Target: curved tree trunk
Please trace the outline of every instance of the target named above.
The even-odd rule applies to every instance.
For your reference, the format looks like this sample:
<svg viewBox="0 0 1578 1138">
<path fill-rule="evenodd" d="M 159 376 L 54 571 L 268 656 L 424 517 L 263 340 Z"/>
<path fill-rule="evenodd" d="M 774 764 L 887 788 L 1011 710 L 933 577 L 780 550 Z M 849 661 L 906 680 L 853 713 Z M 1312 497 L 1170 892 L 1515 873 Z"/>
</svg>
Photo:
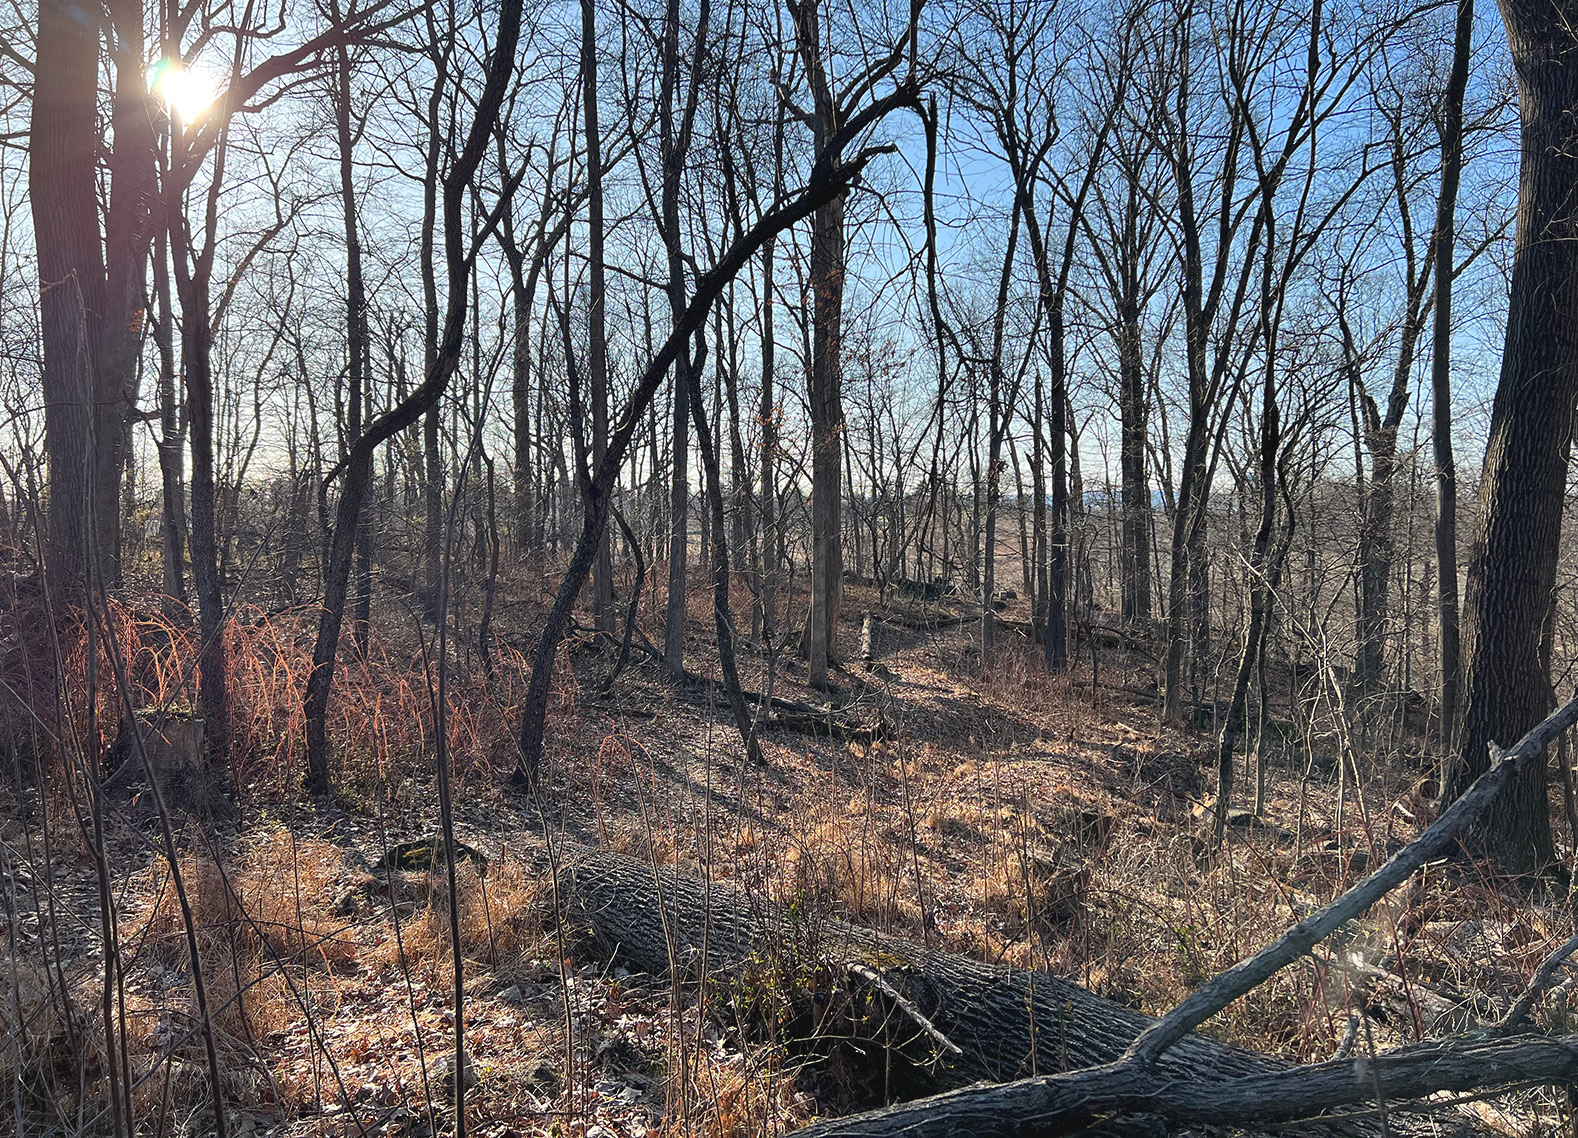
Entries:
<svg viewBox="0 0 1578 1138">
<path fill-rule="evenodd" d="M 514 70 L 522 7 L 522 0 L 504 0 L 499 14 L 498 37 L 488 63 L 487 78 L 462 149 L 445 179 L 442 192 L 448 286 L 447 308 L 438 353 L 420 385 L 371 423 L 351 447 L 343 468 L 341 489 L 324 572 L 324 599 L 304 701 L 308 767 L 306 789 L 318 795 L 329 790 L 327 712 L 347 596 L 358 519 L 372 473 L 373 458 L 380 444 L 421 420 L 438 401 L 459 364 L 466 321 L 470 259 L 466 255 L 462 210 L 467 190 L 480 164 Z M 504 192 L 513 193 L 513 181 Z"/>
<path fill-rule="evenodd" d="M 588 506 L 581 533 L 533 654 L 531 678 L 521 711 L 520 758 L 511 780 L 518 786 L 534 787 L 538 780 L 554 657 L 566 630 L 576 599 L 588 576 L 597 544 L 603 539 L 609 518 L 608 500 L 634 436 L 664 378 L 727 285 L 766 242 L 843 193 L 877 151 L 868 148 L 848 162 L 841 161 L 842 150 L 857 130 L 867 129 L 898 108 L 918 108 L 914 87 L 902 83 L 889 95 L 870 104 L 818 156 L 807 185 L 795 197 L 774 207 L 732 243 L 714 268 L 700 278 L 683 315 L 650 362 L 631 395 L 592 478 Z"/>
</svg>

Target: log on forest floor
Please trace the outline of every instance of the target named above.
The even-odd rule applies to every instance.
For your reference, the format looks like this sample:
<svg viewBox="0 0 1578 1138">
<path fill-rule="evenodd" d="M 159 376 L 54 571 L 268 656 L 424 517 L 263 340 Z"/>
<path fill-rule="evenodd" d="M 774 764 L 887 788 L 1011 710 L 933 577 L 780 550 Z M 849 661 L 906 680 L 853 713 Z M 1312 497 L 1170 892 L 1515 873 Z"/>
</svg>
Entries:
<svg viewBox="0 0 1578 1138">
<path fill-rule="evenodd" d="M 1386 1071 L 1388 1093 L 1396 1104 L 1436 1058 L 1436 1077 L 1463 1079 L 1476 1065 L 1489 1074 L 1503 1074 L 1524 1055 L 1514 1051 L 1417 1050 L 1396 1060 L 1398 1076 L 1362 1060 L 1295 1068 L 1276 1059 L 1189 1033 L 1140 1074 L 1116 1065 L 1136 1038 L 1157 1021 L 1049 974 L 985 963 L 837 920 L 782 910 L 727 883 L 708 883 L 619 853 L 585 850 L 569 854 L 560 881 L 561 895 L 578 921 L 626 963 L 658 975 L 677 969 L 680 982 L 717 982 L 734 994 L 775 989 L 780 1000 L 794 993 L 815 1004 L 822 1038 L 805 1041 L 811 1048 L 849 1042 L 852 1019 L 863 1019 L 865 1039 L 883 1062 L 907 1068 L 890 1089 L 911 1095 L 953 1091 L 864 1116 L 852 1129 L 835 1120 L 817 1125 L 820 1132 L 862 1136 L 917 1133 L 917 1113 L 933 1102 L 941 1110 L 920 1129 L 929 1134 L 1051 1134 L 1077 1131 L 1099 1116 L 1149 1117 L 1154 1131 L 1208 1123 L 1239 1125 L 1317 1114 L 1327 1103 L 1351 1102 L 1356 1069 Z M 1074 1082 L 1057 1090 L 1047 1126 L 983 1105 L 980 1085 L 1020 1081 L 993 1093 L 1044 1083 L 1049 1071 Z M 1389 1129 L 1373 1115 L 1319 1124 L 1319 1133 L 1351 1135 L 1461 1133 L 1467 1121 L 1449 1112 L 1445 1119 L 1393 1118 Z M 1529 1052 L 1539 1070 L 1561 1068 L 1561 1049 L 1547 1046 Z M 1284 1087 L 1308 1108 L 1290 1110 Z M 1566 1060 L 1578 1075 L 1578 1046 Z"/>
<path fill-rule="evenodd" d="M 774 968 L 795 976 L 815 967 L 857 975 L 860 968 L 875 974 L 891 989 L 886 998 L 901 997 L 959 1050 L 934 1065 L 933 1079 L 938 1086 L 1017 1079 L 1041 1072 L 1087 1067 L 1115 1060 L 1153 1019 L 1049 974 L 989 964 L 834 919 L 790 913 L 745 894 L 732 884 L 703 882 L 622 854 L 588 850 L 571 856 L 560 889 L 577 914 L 617 956 L 650 973 L 668 973 L 672 959 L 683 981 L 735 979 L 752 970 Z M 1228 1079 L 1266 1072 L 1279 1066 L 1268 1057 L 1193 1035 L 1168 1052 L 1163 1067 L 1184 1078 Z M 919 1048 L 928 1061 L 940 1047 L 933 1036 Z M 918 1022 L 911 1036 L 927 1035 Z"/>
<path fill-rule="evenodd" d="M 834 1024 L 814 1042 L 872 1040 L 890 1069 L 895 1060 L 941 1085 L 978 1081 L 926 1098 L 815 1125 L 806 1138 L 1035 1138 L 1145 1122 L 1146 1128 L 1256 1126 L 1303 1120 L 1308 1131 L 1349 1136 L 1479 1129 L 1444 1103 L 1423 1101 L 1441 1092 L 1489 1093 L 1529 1085 L 1578 1084 L 1578 1037 L 1518 1034 L 1578 944 L 1576 935 L 1550 955 L 1500 1021 L 1478 1031 L 1298 1068 L 1197 1035 L 1195 1029 L 1333 936 L 1432 861 L 1457 850 L 1468 828 L 1520 774 L 1545 761 L 1545 747 L 1578 722 L 1578 696 L 1527 733 L 1509 752 L 1491 744 L 1493 764 L 1422 833 L 1346 892 L 1296 922 L 1272 943 L 1201 985 L 1158 1021 L 1118 1006 L 1056 977 L 978 962 L 795 908 L 787 913 L 728 884 L 705 883 L 622 855 L 587 850 L 567 864 L 555 893 L 575 905 L 574 919 L 640 968 L 686 980 L 735 983 L 723 997 L 749 1007 L 751 990 L 770 984 L 779 1007 L 811 997 L 813 1025 Z"/>
<path fill-rule="evenodd" d="M 880 718 L 874 723 L 864 722 L 836 709 L 819 707 L 813 704 L 774 696 L 769 700 L 764 693 L 742 688 L 741 694 L 747 705 L 756 708 L 768 707 L 768 714 L 761 715 L 758 731 L 781 730 L 844 741 L 870 743 L 885 737 L 889 726 Z M 675 681 L 680 691 L 692 696 L 690 703 L 727 710 L 730 704 L 724 694 L 722 681 L 688 670 L 677 674 L 665 669 L 666 678 Z M 661 659 L 649 645 L 642 649 L 652 655 L 654 661 L 661 664 Z M 604 705 L 599 710 L 618 710 Z"/>
<path fill-rule="evenodd" d="M 814 1125 L 807 1138 L 938 1138 L 1055 1135 L 1139 1117 L 1185 1126 L 1253 1126 L 1299 1120 L 1322 1132 L 1350 1135 L 1430 1132 L 1439 1122 L 1407 1113 L 1444 1105 L 1418 1102 L 1442 1091 L 1485 1093 L 1526 1085 L 1578 1083 L 1578 1036 L 1517 1035 L 1578 944 L 1576 935 L 1550 955 L 1499 1023 L 1475 1032 L 1298 1068 L 1197 1035 L 1193 1030 L 1355 921 L 1429 862 L 1456 850 L 1466 830 L 1521 772 L 1545 761 L 1545 747 L 1578 722 L 1576 697 L 1527 733 L 1509 752 L 1492 745 L 1493 764 L 1423 832 L 1348 891 L 1296 922 L 1272 943 L 1198 987 L 1159 1021 L 1120 1007 L 1055 977 L 983 963 L 805 912 L 785 913 L 728 885 L 705 883 L 619 855 L 589 851 L 571 864 L 559 892 L 573 900 L 586 923 L 618 952 L 649 972 L 677 971 L 675 979 L 752 980 L 752 970 L 784 989 L 812 992 L 831 1012 L 841 991 L 847 1008 L 889 1004 L 877 1026 L 888 1056 L 938 1074 L 937 1082 L 980 1080 L 941 1095 Z M 892 1047 L 894 1023 L 908 1024 L 908 1039 Z M 846 1013 L 837 1032 L 872 1022 Z M 1452 1130 L 1469 1129 L 1469 1120 L 1456 1115 Z M 915 1060 L 914 1041 L 922 1042 L 926 1057 Z"/>
</svg>

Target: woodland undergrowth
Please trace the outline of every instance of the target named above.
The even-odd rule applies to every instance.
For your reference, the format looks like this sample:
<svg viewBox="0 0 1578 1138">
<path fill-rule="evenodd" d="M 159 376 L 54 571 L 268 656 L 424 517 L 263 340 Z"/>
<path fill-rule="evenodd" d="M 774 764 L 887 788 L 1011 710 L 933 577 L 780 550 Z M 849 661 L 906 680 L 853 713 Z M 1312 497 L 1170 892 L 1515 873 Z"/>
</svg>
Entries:
<svg viewBox="0 0 1578 1138">
<path fill-rule="evenodd" d="M 763 737 L 766 767 L 748 765 L 731 721 L 638 657 L 608 696 L 590 697 L 607 659 L 580 639 L 566 646 L 545 788 L 534 800 L 505 793 L 528 644 L 451 639 L 449 726 L 459 838 L 484 858 L 459 866 L 460 941 L 465 963 L 468 1133 L 755 1138 L 880 1100 L 885 1084 L 869 1070 L 815 1056 L 725 991 L 695 991 L 629 972 L 560 916 L 552 872 L 574 842 L 597 845 L 735 885 L 796 911 L 836 915 L 969 955 L 1068 976 L 1112 1001 L 1158 1013 L 1363 875 L 1429 820 L 1426 726 L 1407 693 L 1356 717 L 1283 659 L 1268 670 L 1265 716 L 1240 787 L 1264 767 L 1263 809 L 1233 809 L 1225 848 L 1211 845 L 1211 731 L 1159 723 L 1151 644 L 1133 638 L 1080 652 L 1068 676 L 1048 677 L 1011 611 L 990 669 L 970 649 L 971 623 L 936 633 L 884 627 L 879 671 L 848 670 L 839 679 L 845 709 L 887 725 L 879 741 L 844 742 L 778 731 Z M 433 631 L 399 595 L 380 596 L 366 655 L 346 637 L 331 712 L 336 800 L 313 805 L 302 796 L 301 700 L 316 613 L 240 608 L 225 627 L 232 679 L 222 793 L 172 805 L 178 851 L 232 1133 L 431 1134 L 452 1130 L 454 1014 L 448 889 L 440 865 L 381 869 L 386 854 L 435 833 Z M 215 1089 L 203 1045 L 186 924 L 148 787 L 92 803 L 125 708 L 191 711 L 197 646 L 193 624 L 152 597 L 110 602 L 95 625 L 15 588 L 0 618 L 0 665 L 7 730 L 3 776 L 17 792 L 0 825 L 8 983 L 0 1009 L 15 1071 L 0 1128 L 109 1134 L 113 1120 L 147 1134 L 208 1132 Z M 1512 882 L 1466 865 L 1436 865 L 1336 942 L 1213 1020 L 1212 1034 L 1295 1061 L 1404 1042 L 1494 1017 L 1573 926 L 1567 894 L 1554 880 Z M 1515 1133 L 1556 1125 L 1565 1105 L 1530 1092 L 1480 1107 Z M 775 693 L 810 700 L 801 665 L 788 655 L 775 664 Z M 520 587 L 499 627 L 529 628 L 536 600 Z M 710 600 L 690 613 L 697 646 L 711 624 Z M 885 611 L 881 599 L 853 587 L 850 610 Z M 765 688 L 762 665 L 747 653 L 745 683 Z M 109 1000 L 103 990 L 107 955 L 118 961 Z"/>
</svg>

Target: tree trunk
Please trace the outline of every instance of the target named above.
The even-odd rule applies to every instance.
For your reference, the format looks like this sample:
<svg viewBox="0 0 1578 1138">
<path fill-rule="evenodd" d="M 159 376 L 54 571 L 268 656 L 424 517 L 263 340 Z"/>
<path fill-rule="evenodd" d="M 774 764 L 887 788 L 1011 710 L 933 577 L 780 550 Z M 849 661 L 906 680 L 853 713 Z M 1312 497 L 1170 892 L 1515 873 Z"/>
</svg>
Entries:
<svg viewBox="0 0 1578 1138">
<path fill-rule="evenodd" d="M 533 654 L 531 679 L 522 706 L 519 761 L 512 781 L 527 788 L 537 786 L 554 656 L 567 628 L 575 601 L 589 574 L 597 545 L 605 536 L 609 515 L 607 502 L 634 435 L 666 375 L 694 332 L 703 326 L 708 312 L 727 284 L 758 253 L 765 242 L 843 194 L 874 153 L 868 149 L 848 162 L 841 160 L 843 138 L 818 155 L 809 182 L 797 195 L 773 208 L 733 242 L 715 267 L 699 279 L 683 318 L 656 352 L 635 388 L 591 480 L 590 505 L 577 544 Z M 858 116 L 865 125 L 874 125 L 898 107 L 918 107 L 913 88 L 902 83 L 889 95 L 870 103 Z"/>
<path fill-rule="evenodd" d="M 935 1086 L 958 1086 L 982 1080 L 998 1082 L 1114 1062 L 1153 1020 L 1052 975 L 988 964 L 832 919 L 813 919 L 812 924 L 719 882 L 705 883 L 614 852 L 576 851 L 565 871 L 561 893 L 604 943 L 633 965 L 662 976 L 677 962 L 682 982 L 743 973 L 761 960 L 787 977 L 810 975 L 819 966 L 875 973 L 958 1048 L 929 1072 L 915 1072 Z M 1162 1057 L 1160 1068 L 1187 1080 L 1234 1078 L 1274 1070 L 1278 1065 L 1265 1057 L 1191 1034 Z M 808 944 L 813 958 L 797 959 L 794 952 Z M 934 1051 L 926 1039 L 922 1062 Z"/>
<path fill-rule="evenodd" d="M 1549 683 L 1538 661 L 1541 629 L 1554 585 L 1578 380 L 1578 216 L 1570 206 L 1578 171 L 1572 112 L 1578 104 L 1578 4 L 1503 0 L 1501 6 L 1519 82 L 1522 147 L 1519 205 L 1505 349 L 1482 473 L 1479 512 L 1466 592 L 1467 656 L 1461 760 L 1447 790 L 1453 798 L 1489 763 L 1488 744 L 1514 739 L 1543 716 Z M 1555 859 L 1548 817 L 1545 764 L 1536 762 L 1491 807 L 1474 841 L 1508 870 L 1527 871 Z"/>
<path fill-rule="evenodd" d="M 177 390 L 174 333 L 175 326 L 168 257 L 168 232 L 162 229 L 156 237 L 154 264 L 155 297 L 158 313 L 154 327 L 159 359 L 160 436 L 156 444 L 161 474 L 163 508 L 161 517 L 163 588 L 171 615 L 179 614 L 186 602 L 184 560 L 186 520 L 183 447 L 185 434 L 183 405 Z"/>
<path fill-rule="evenodd" d="M 41 379 L 45 409 L 45 448 L 49 469 L 49 529 L 47 563 L 53 581 L 80 582 L 87 562 L 93 419 L 93 364 L 98 354 L 99 317 L 104 310 L 104 271 L 98 216 L 96 160 L 100 139 L 96 115 L 99 29 L 96 8 L 85 9 L 70 0 L 44 0 L 39 4 L 35 75 L 29 133 L 29 192 L 38 263 L 43 364 Z"/>
<path fill-rule="evenodd" d="M 1450 365 L 1452 282 L 1455 254 L 1455 209 L 1463 161 L 1463 106 L 1471 54 L 1474 14 L 1473 0 L 1459 0 L 1455 29 L 1453 59 L 1444 100 L 1441 143 L 1443 160 L 1442 177 L 1435 227 L 1435 294 L 1432 369 L 1432 450 L 1436 496 L 1435 544 L 1441 688 L 1441 754 L 1453 756 L 1458 716 L 1461 672 L 1456 515 L 1457 503 L 1455 459 L 1453 451 Z"/>
<path fill-rule="evenodd" d="M 761 578 L 759 590 L 762 619 L 762 643 L 771 652 L 774 638 L 778 572 L 781 564 L 781 546 L 776 507 L 776 452 L 775 351 L 774 240 L 770 238 L 763 244 L 761 252 L 762 309 L 761 314 L 761 386 L 759 411 L 761 435 L 759 460 L 761 537 Z M 779 129 L 781 135 L 782 121 L 780 116 Z"/>
<path fill-rule="evenodd" d="M 687 362 L 683 352 L 676 362 L 672 386 L 671 419 L 671 461 L 669 499 L 668 586 L 665 612 L 665 631 L 663 647 L 663 664 L 671 670 L 682 670 L 687 591 L 689 487 L 688 478 L 688 447 L 690 387 Z"/>
<path fill-rule="evenodd" d="M 370 403 L 369 348 L 362 252 L 355 194 L 351 72 L 349 54 L 342 44 L 335 51 L 334 113 L 339 163 L 341 206 L 346 245 L 346 274 L 347 300 L 346 319 L 348 376 L 346 438 L 348 447 L 360 437 Z M 365 658 L 369 649 L 372 572 L 372 532 L 368 510 L 362 508 L 356 520 L 356 592 L 353 622 L 353 639 L 359 655 Z M 341 19 L 337 0 L 331 0 L 331 10 L 337 23 Z"/>
<path fill-rule="evenodd" d="M 698 357 L 687 369 L 691 391 L 691 405 L 710 506 L 711 532 L 710 548 L 714 590 L 714 615 L 720 666 L 727 700 L 748 759 L 757 766 L 763 762 L 752 718 L 741 689 L 734 651 L 733 621 L 729 598 L 730 572 L 726 538 L 726 522 L 719 461 L 700 396 L 699 372 L 702 361 Z"/>
<path fill-rule="evenodd" d="M 115 587 L 121 583 L 120 487 L 130 454 L 133 418 L 138 398 L 145 319 L 147 271 L 157 195 L 154 124 L 157 117 L 146 77 L 142 4 L 137 0 L 112 0 L 107 5 L 113 36 L 110 58 L 114 68 L 113 148 L 109 156 L 109 207 L 104 217 L 105 292 L 98 352 L 94 367 L 95 412 L 93 474 L 96 544 L 100 581 Z"/>
<path fill-rule="evenodd" d="M 592 427 L 591 453 L 594 469 L 599 467 L 609 442 L 608 354 L 606 324 L 606 283 L 603 181 L 606 173 L 603 167 L 598 105 L 595 6 L 593 0 L 581 0 L 581 61 L 587 169 L 589 286 L 588 307 L 589 340 L 588 349 L 588 372 Z M 615 627 L 611 554 L 605 527 L 595 555 L 593 604 L 594 622 L 598 632 L 611 636 Z"/>
<path fill-rule="evenodd" d="M 809 277 L 813 298 L 813 335 L 809 391 L 812 461 L 812 557 L 810 622 L 808 632 L 808 682 L 815 687 L 827 687 L 829 664 L 836 659 L 837 626 L 843 590 L 842 527 L 842 451 L 844 419 L 841 392 L 842 308 L 845 266 L 844 195 L 840 194 L 817 209 L 812 219 Z M 811 88 L 814 145 L 818 153 L 825 151 L 842 126 L 842 117 L 826 70 L 817 0 L 802 0 L 794 10 L 797 44 Z"/>
</svg>

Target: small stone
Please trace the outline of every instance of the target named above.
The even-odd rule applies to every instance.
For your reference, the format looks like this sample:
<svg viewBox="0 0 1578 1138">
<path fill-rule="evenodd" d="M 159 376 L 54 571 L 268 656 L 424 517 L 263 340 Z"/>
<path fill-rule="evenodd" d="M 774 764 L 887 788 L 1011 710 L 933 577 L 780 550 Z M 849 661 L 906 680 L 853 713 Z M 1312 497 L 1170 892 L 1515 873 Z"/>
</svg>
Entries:
<svg viewBox="0 0 1578 1138">
<path fill-rule="evenodd" d="M 521 989 L 519 985 L 511 985 L 499 993 L 499 998 L 505 1002 L 513 1004 L 518 1004 L 524 1002 L 524 997 Z"/>
<path fill-rule="evenodd" d="M 441 1053 L 429 1060 L 426 1069 L 428 1081 L 447 1098 L 452 1098 L 454 1093 L 455 1051 Z M 468 1057 L 463 1062 L 465 1083 L 465 1088 L 469 1090 L 478 1084 L 479 1076 L 474 1062 Z"/>
</svg>

